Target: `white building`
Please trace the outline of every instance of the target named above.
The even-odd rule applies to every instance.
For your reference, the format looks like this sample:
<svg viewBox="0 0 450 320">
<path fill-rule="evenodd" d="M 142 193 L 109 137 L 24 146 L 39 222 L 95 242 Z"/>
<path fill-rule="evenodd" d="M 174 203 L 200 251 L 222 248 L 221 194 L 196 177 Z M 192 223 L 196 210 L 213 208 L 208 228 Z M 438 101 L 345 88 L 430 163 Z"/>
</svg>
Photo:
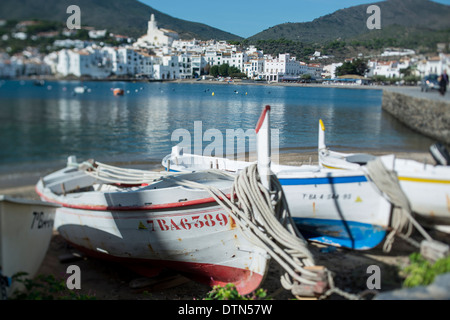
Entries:
<svg viewBox="0 0 450 320">
<path fill-rule="evenodd" d="M 105 37 L 106 37 L 107 30 L 105 29 L 103 30 L 92 30 L 88 31 L 88 34 L 91 39 L 101 39 Z"/>
<path fill-rule="evenodd" d="M 254 58 L 249 60 L 249 62 L 245 63 L 244 66 L 244 71 L 247 75 L 248 78 L 253 79 L 262 79 L 264 71 L 264 59 L 262 58 Z"/>
<path fill-rule="evenodd" d="M 57 73 L 63 76 L 71 75 L 79 77 L 84 76 L 89 76 L 93 78 L 105 78 L 111 74 L 111 64 L 104 52 L 100 50 L 91 47 L 81 50 L 70 50 L 64 49 L 58 52 L 58 63 L 56 67 Z"/>
<path fill-rule="evenodd" d="M 415 55 L 415 51 L 410 49 L 396 49 L 388 48 L 380 55 L 385 57 L 390 56 L 411 56 Z"/>
<path fill-rule="evenodd" d="M 404 60 L 396 61 L 384 61 L 370 60 L 368 63 L 369 70 L 366 74 L 366 77 L 381 76 L 388 78 L 399 78 L 403 77 L 402 69 L 406 69 L 410 66 L 410 62 L 409 58 Z"/>
<path fill-rule="evenodd" d="M 165 29 L 161 28 L 158 28 L 155 18 L 154 14 L 151 14 L 150 20 L 148 24 L 147 34 L 139 38 L 134 45 L 138 47 L 145 47 L 147 48 L 156 46 L 160 47 L 165 46 L 171 46 L 174 40 L 180 39 L 178 33 L 172 30 Z"/>
<path fill-rule="evenodd" d="M 314 78 L 320 78 L 323 70 L 321 66 L 317 64 L 307 65 L 305 63 L 297 61 L 295 57 L 291 57 L 288 53 L 285 54 L 279 54 L 278 58 L 274 58 L 267 56 L 264 62 L 264 70 L 263 77 L 268 81 L 272 81 L 276 82 L 283 81 L 294 81 L 298 80 L 305 74 L 310 74 Z"/>
<path fill-rule="evenodd" d="M 448 54 L 440 53 L 439 56 L 430 57 L 430 58 L 419 61 L 417 65 L 417 70 L 420 74 L 420 76 L 426 76 L 432 74 L 436 74 L 440 75 L 445 69 L 449 75 L 450 73 L 450 55 Z"/>
<path fill-rule="evenodd" d="M 322 77 L 327 78 L 333 79 L 336 78 L 336 70 L 337 68 L 342 66 L 344 64 L 342 63 L 332 63 L 332 64 L 324 66 L 323 69 Z"/>
<path fill-rule="evenodd" d="M 21 54 L 10 57 L 6 54 L 2 54 L 0 57 L 0 78 L 13 78 L 23 76 L 46 75 L 51 74 L 51 70 L 50 66 L 43 62 L 41 58 L 37 56 L 27 57 Z"/>
</svg>

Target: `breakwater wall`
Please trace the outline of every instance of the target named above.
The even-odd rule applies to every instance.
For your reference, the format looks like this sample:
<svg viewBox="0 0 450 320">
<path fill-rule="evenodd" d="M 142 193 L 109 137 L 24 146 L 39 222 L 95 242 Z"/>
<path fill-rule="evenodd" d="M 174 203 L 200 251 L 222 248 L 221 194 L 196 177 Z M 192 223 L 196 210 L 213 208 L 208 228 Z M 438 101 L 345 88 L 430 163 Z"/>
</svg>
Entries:
<svg viewBox="0 0 450 320">
<path fill-rule="evenodd" d="M 387 89 L 383 90 L 382 109 L 388 112 L 404 124 L 414 130 L 424 135 L 450 146 L 450 99 L 440 98 L 437 93 L 420 93 L 420 90 L 405 90 L 399 91 Z"/>
</svg>

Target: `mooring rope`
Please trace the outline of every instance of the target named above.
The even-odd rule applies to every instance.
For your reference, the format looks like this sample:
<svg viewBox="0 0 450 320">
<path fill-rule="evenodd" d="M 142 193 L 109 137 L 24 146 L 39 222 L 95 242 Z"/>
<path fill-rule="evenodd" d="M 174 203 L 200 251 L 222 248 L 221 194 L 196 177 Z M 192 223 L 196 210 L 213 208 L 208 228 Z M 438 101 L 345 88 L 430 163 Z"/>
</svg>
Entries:
<svg viewBox="0 0 450 320">
<path fill-rule="evenodd" d="M 71 165 L 85 172 L 86 174 L 106 183 L 129 185 L 139 185 L 153 182 L 162 176 L 167 175 L 174 175 L 174 172 L 167 172 L 161 171 L 161 172 L 146 170 L 123 168 L 109 165 L 95 161 L 86 161 L 79 164 L 76 163 Z"/>
<path fill-rule="evenodd" d="M 261 183 L 256 163 L 248 166 L 238 175 L 214 169 L 201 171 L 226 179 L 234 180 L 230 192 L 230 198 L 221 190 L 213 186 L 186 179 L 184 174 L 168 172 L 154 172 L 146 170 L 126 169 L 108 165 L 98 162 L 89 161 L 79 164 L 71 164 L 89 175 L 107 183 L 135 185 L 160 181 L 169 181 L 174 184 L 207 191 L 215 200 L 234 220 L 241 229 L 245 237 L 257 246 L 263 249 L 286 271 L 280 278 L 280 282 L 285 290 L 289 290 L 297 297 L 306 292 L 308 296 L 324 299 L 335 293 L 349 299 L 361 299 L 360 296 L 345 292 L 335 287 L 331 272 L 325 269 L 314 269 L 315 265 L 314 257 L 308 248 L 308 244 L 296 227 L 291 217 L 281 184 L 275 175 L 271 175 L 272 191 L 267 190 Z"/>
<path fill-rule="evenodd" d="M 308 248 L 308 244 L 296 227 L 292 219 L 281 185 L 275 175 L 271 175 L 271 183 L 273 191 L 268 190 L 261 184 L 256 164 L 246 167 L 238 176 L 223 172 L 220 174 L 235 178 L 230 194 L 234 195 L 229 198 L 220 190 L 212 186 L 208 186 L 185 179 L 181 176 L 172 176 L 162 177 L 161 180 L 171 181 L 184 186 L 203 189 L 209 192 L 216 201 L 234 220 L 249 240 L 257 246 L 263 248 L 286 272 L 279 278 L 284 289 L 290 290 L 295 296 L 299 296 L 294 292 L 307 292 L 323 299 L 334 293 L 340 294 L 348 299 L 360 299 L 360 297 L 343 291 L 335 287 L 330 272 L 322 268 L 322 273 L 310 268 L 315 266 L 314 257 Z M 326 292 L 323 286 L 326 282 L 330 286 Z"/>
<path fill-rule="evenodd" d="M 414 227 L 420 232 L 425 239 L 430 241 L 433 239 L 416 220 L 412 215 L 412 211 L 410 203 L 407 197 L 404 193 L 400 185 L 398 177 L 395 171 L 386 169 L 380 157 L 368 162 L 364 169 L 367 174 L 367 178 L 375 184 L 379 190 L 385 194 L 394 207 L 392 214 L 391 223 L 392 230 L 387 236 L 382 249 L 386 252 L 390 252 L 395 239 L 394 236 L 398 235 L 414 246 L 420 247 L 420 244 L 410 238 Z"/>
</svg>

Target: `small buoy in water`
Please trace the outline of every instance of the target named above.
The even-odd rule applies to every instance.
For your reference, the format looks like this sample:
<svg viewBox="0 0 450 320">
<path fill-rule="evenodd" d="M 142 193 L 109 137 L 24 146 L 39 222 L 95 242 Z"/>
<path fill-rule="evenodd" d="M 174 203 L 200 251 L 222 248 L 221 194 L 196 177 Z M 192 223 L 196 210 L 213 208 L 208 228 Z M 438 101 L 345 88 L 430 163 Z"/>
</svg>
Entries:
<svg viewBox="0 0 450 320">
<path fill-rule="evenodd" d="M 247 92 L 244 94 L 247 95 Z"/>
<path fill-rule="evenodd" d="M 216 95 L 214 94 L 216 93 L 212 92 L 212 96 Z"/>
</svg>

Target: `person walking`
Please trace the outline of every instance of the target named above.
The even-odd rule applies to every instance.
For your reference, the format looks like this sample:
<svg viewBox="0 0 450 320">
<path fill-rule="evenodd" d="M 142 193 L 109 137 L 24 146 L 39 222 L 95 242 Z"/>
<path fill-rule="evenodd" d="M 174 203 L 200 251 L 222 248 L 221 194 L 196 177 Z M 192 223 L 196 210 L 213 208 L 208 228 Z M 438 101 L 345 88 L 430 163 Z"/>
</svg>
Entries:
<svg viewBox="0 0 450 320">
<path fill-rule="evenodd" d="M 439 91 L 442 96 L 444 96 L 448 85 L 449 83 L 449 79 L 446 71 L 445 69 L 440 77 L 439 84 L 440 86 Z"/>
</svg>

